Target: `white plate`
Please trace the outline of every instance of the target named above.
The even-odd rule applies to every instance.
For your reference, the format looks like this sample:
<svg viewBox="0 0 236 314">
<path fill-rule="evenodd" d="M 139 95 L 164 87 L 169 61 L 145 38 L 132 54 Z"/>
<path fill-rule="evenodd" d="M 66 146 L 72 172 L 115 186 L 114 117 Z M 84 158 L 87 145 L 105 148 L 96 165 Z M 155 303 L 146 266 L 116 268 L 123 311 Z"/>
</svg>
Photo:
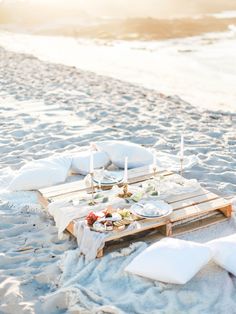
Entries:
<svg viewBox="0 0 236 314">
<path fill-rule="evenodd" d="M 131 211 L 138 216 L 145 218 L 154 218 L 166 216 L 170 214 L 173 210 L 171 206 L 167 203 L 161 200 L 144 200 L 131 206 Z"/>
<path fill-rule="evenodd" d="M 105 170 L 104 175 L 100 182 L 98 177 L 96 177 L 96 173 L 95 171 L 93 181 L 97 184 L 101 183 L 101 186 L 109 186 L 114 185 L 121 182 L 123 179 L 123 172 L 107 171 L 106 172 Z"/>
</svg>

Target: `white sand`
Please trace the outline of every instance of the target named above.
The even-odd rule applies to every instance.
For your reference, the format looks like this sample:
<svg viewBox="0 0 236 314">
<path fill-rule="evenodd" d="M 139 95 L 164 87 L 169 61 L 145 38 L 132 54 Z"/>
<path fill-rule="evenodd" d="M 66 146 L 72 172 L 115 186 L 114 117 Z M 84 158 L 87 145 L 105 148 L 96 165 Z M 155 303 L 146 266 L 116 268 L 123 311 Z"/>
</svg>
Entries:
<svg viewBox="0 0 236 314">
<path fill-rule="evenodd" d="M 223 33 L 211 33 L 196 37 L 163 41 L 135 41 L 131 42 L 121 41 L 115 41 L 107 42 L 76 39 L 68 37 L 56 36 L 36 36 L 6 32 L 0 32 L 0 44 L 8 50 L 33 54 L 42 60 L 59 63 L 76 67 L 132 83 L 138 84 L 143 87 L 150 88 L 167 95 L 176 95 L 200 109 L 205 109 L 236 112 L 236 92 L 235 88 L 236 80 L 236 27 L 231 24 L 230 31 Z"/>
<path fill-rule="evenodd" d="M 31 56 L 6 51 L 0 47 L 0 119 L 1 127 L 0 150 L 0 184 L 1 188 L 0 219 L 0 313 L 140 313 L 235 313 L 236 305 L 236 279 L 225 271 L 210 263 L 192 280 L 185 286 L 168 285 L 125 274 L 123 270 L 125 266 L 146 244 L 140 243 L 120 252 L 107 254 L 104 258 L 85 266 L 82 258 L 78 258 L 75 241 L 71 239 L 58 240 L 54 222 L 34 204 L 36 202 L 34 193 L 20 193 L 8 194 L 3 190 L 4 182 L 8 182 L 13 170 L 17 169 L 28 161 L 48 156 L 55 152 L 73 151 L 96 140 L 116 138 L 129 140 L 149 146 L 154 145 L 156 149 L 173 154 L 177 152 L 180 135 L 183 130 L 186 136 L 186 155 L 197 155 L 199 163 L 185 173 L 186 178 L 197 178 L 203 186 L 227 196 L 235 196 L 236 192 L 236 127 L 236 114 L 209 112 L 199 113 L 194 107 L 177 97 L 167 97 L 150 90 L 109 78 L 78 70 L 74 67 L 44 62 Z M 235 221 L 233 217 L 230 221 L 196 232 L 191 233 L 183 238 L 201 242 L 236 232 Z M 19 201 L 17 206 L 11 206 L 14 199 Z M 27 251 L 18 251 L 27 246 Z"/>
</svg>

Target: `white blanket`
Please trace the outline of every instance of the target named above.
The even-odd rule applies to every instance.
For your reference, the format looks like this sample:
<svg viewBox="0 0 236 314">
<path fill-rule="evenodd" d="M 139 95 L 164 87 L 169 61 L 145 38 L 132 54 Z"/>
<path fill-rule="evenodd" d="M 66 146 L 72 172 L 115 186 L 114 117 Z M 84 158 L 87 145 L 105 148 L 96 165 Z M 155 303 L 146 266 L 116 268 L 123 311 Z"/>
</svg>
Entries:
<svg viewBox="0 0 236 314">
<path fill-rule="evenodd" d="M 236 278 L 230 275 L 226 271 L 211 263 L 206 266 L 189 282 L 185 285 L 181 287 L 171 284 L 166 284 L 126 273 L 124 270 L 127 265 L 138 254 L 146 248 L 148 244 L 142 242 L 138 242 L 124 249 L 105 254 L 103 258 L 94 260 L 88 263 L 79 253 L 78 249 L 65 252 L 64 256 L 61 260 L 59 265 L 61 273 L 59 287 L 56 291 L 44 298 L 44 312 L 49 313 L 53 311 L 56 306 L 62 311 L 66 308 L 69 313 L 81 313 L 85 314 L 98 313 L 120 314 L 131 313 L 141 314 L 146 313 L 203 313 L 207 314 L 216 313 L 224 313 L 226 308 L 228 313 L 235 313 L 236 303 L 235 292 Z M 214 238 L 235 232 L 235 225 L 232 221 L 229 221 L 179 237 L 183 239 L 199 242 L 205 242 Z M 225 289 L 219 289 L 223 282 Z"/>
</svg>

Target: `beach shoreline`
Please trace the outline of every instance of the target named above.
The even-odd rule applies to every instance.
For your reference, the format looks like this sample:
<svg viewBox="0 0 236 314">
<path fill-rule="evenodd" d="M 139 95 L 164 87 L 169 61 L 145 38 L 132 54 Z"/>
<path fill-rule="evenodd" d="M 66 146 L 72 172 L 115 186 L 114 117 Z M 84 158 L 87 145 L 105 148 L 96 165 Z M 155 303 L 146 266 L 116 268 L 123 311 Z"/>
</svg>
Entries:
<svg viewBox="0 0 236 314">
<path fill-rule="evenodd" d="M 235 33 L 233 29 L 224 33 L 211 33 L 201 36 L 161 41 L 115 41 L 85 40 L 72 37 L 52 36 L 38 36 L 26 34 L 19 34 L 8 32 L 0 32 L 0 45 L 12 51 L 31 54 L 44 61 L 63 64 L 69 66 L 74 66 L 82 70 L 94 72 L 99 75 L 107 76 L 134 84 L 169 95 L 177 95 L 200 110 L 212 110 L 226 112 L 236 112 L 235 103 L 236 99 L 234 78 L 236 74 L 236 46 Z"/>
</svg>

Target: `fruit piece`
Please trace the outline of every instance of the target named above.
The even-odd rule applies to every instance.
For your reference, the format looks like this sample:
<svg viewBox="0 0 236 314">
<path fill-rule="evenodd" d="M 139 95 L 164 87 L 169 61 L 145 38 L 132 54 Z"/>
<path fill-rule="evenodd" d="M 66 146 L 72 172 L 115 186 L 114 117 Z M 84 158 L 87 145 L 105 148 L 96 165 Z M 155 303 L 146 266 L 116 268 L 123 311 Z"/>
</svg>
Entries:
<svg viewBox="0 0 236 314">
<path fill-rule="evenodd" d="M 93 224 L 93 227 L 92 227 L 95 231 L 100 232 L 105 232 L 106 230 L 106 226 L 103 224 L 97 221 Z"/>
<path fill-rule="evenodd" d="M 114 212 L 114 209 L 110 206 L 108 206 L 103 212 L 105 216 L 105 218 L 109 218 L 112 217 L 112 212 Z"/>
<path fill-rule="evenodd" d="M 102 199 L 102 203 L 107 203 L 109 199 L 108 197 L 105 197 Z"/>
<path fill-rule="evenodd" d="M 98 218 L 98 217 L 93 211 L 91 212 L 87 215 L 86 220 L 89 225 L 93 225 L 94 223 Z"/>
<path fill-rule="evenodd" d="M 107 221 L 105 225 L 106 225 L 106 230 L 108 231 L 112 231 L 113 229 L 113 223 L 111 221 Z"/>
<path fill-rule="evenodd" d="M 119 210 L 118 212 L 122 217 L 123 218 L 129 218 L 130 216 L 131 215 L 129 210 L 127 209 L 121 209 L 123 210 Z"/>
<path fill-rule="evenodd" d="M 104 217 L 107 218 L 112 217 L 112 215 L 108 210 L 104 210 L 103 213 L 104 213 Z"/>
<path fill-rule="evenodd" d="M 139 191 L 141 192 L 137 192 L 132 195 L 131 199 L 136 202 L 140 201 L 141 200 L 143 196 L 143 192 Z"/>
<path fill-rule="evenodd" d="M 94 199 L 98 199 L 103 197 L 103 195 L 98 193 L 97 193 L 94 198 Z"/>
<path fill-rule="evenodd" d="M 155 191 L 151 193 L 151 196 L 158 196 L 158 192 L 156 191 Z"/>
</svg>

